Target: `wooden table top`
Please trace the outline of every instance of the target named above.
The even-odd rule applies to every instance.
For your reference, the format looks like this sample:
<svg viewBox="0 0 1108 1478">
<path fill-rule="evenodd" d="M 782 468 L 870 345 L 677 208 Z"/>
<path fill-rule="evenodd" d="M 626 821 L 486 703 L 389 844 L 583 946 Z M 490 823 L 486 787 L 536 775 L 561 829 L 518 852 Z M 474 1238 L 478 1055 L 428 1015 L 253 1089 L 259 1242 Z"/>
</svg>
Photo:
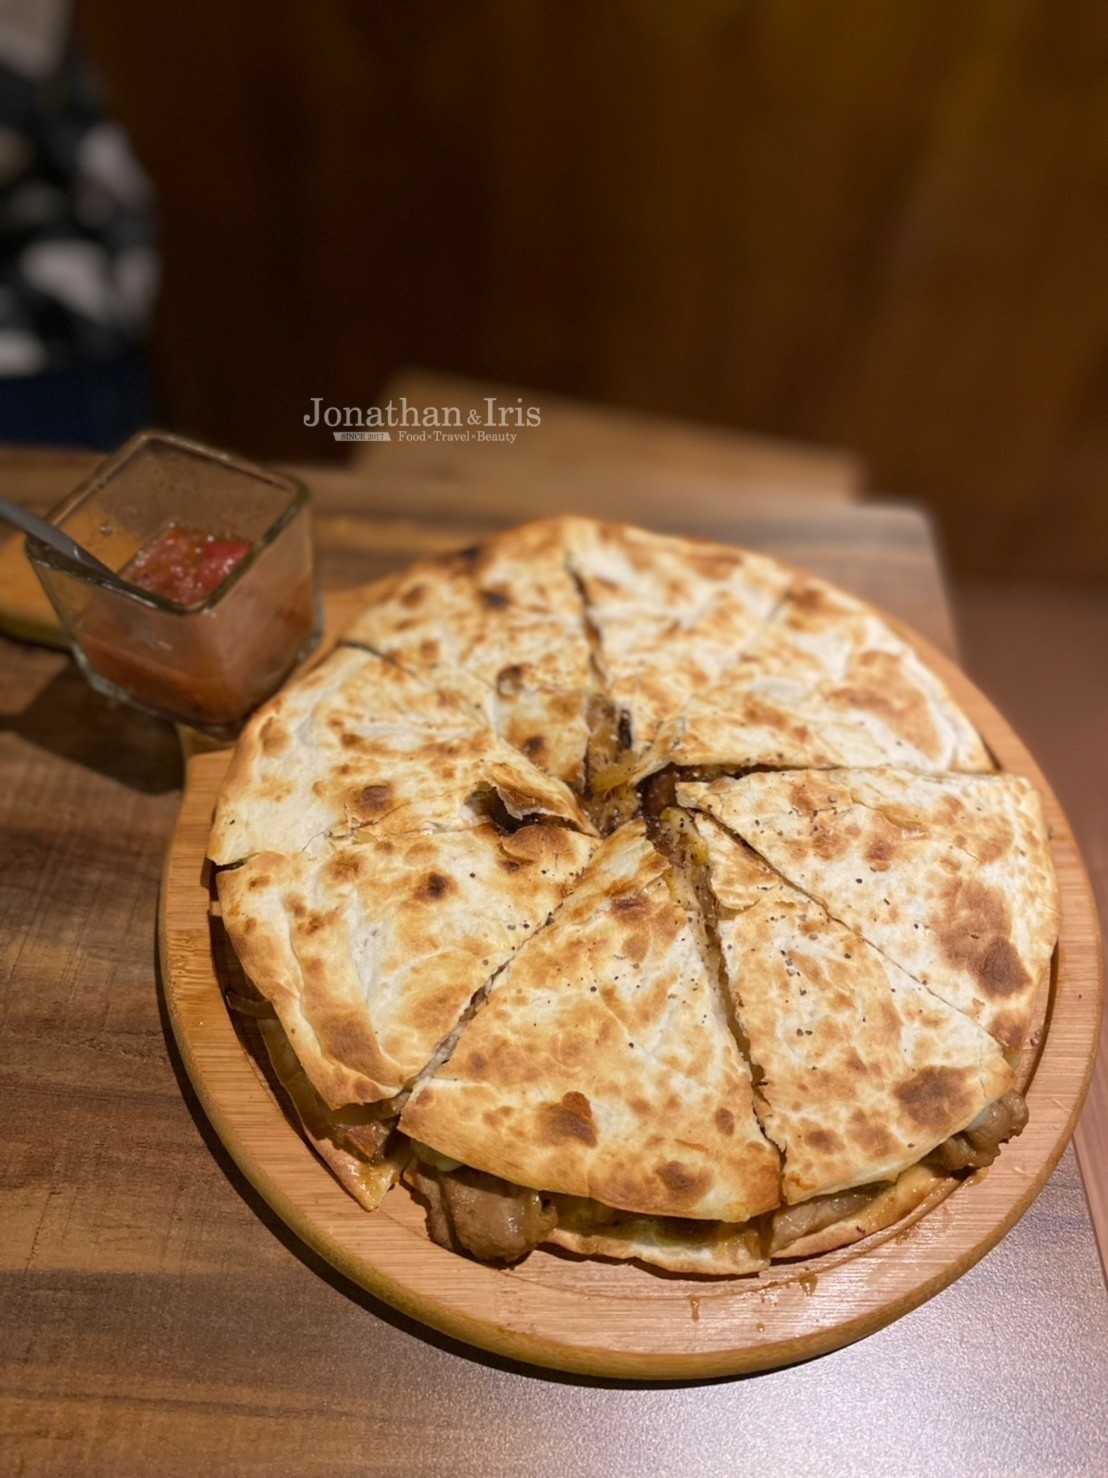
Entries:
<svg viewBox="0 0 1108 1478">
<path fill-rule="evenodd" d="M 977 1267 L 921 1309 L 856 1345 L 802 1366 L 736 1381 L 648 1388 L 552 1375 L 482 1356 L 418 1327 L 353 1287 L 300 1245 L 242 1178 L 206 1123 L 177 1059 L 156 984 L 155 914 L 162 857 L 179 802 L 180 758 L 173 730 L 93 694 L 65 655 L 0 638 L 0 1297 L 0 1469 L 35 1474 L 450 1472 L 729 1474 L 737 1472 L 1092 1472 L 1108 1470 L 1108 1303 L 1072 1148 L 1027 1216 Z M 649 522 L 727 538 L 808 566 L 876 601 L 949 651 L 954 640 L 929 526 L 918 510 L 894 505 L 751 505 L 737 495 L 734 512 L 651 509 Z M 364 477 L 313 473 L 322 575 L 332 588 L 377 575 L 431 549 L 469 541 L 507 520 L 503 507 L 443 508 L 443 489 L 393 472 Z M 76 461 L 44 456 L 4 470 L 6 492 L 46 507 L 80 474 Z"/>
</svg>

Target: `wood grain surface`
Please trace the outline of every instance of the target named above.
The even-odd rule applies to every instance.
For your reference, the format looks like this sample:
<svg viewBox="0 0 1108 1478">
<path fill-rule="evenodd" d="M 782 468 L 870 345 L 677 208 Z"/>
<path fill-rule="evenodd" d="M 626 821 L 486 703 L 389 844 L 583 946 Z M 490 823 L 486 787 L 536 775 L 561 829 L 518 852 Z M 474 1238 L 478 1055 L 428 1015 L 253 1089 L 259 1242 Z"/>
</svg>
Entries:
<svg viewBox="0 0 1108 1478">
<path fill-rule="evenodd" d="M 953 650 L 953 629 L 926 519 L 912 506 L 889 502 L 868 505 L 861 517 L 849 498 L 830 491 L 831 479 L 817 480 L 808 494 L 794 484 L 809 455 L 802 451 L 786 461 L 789 469 L 784 481 L 766 467 L 781 466 L 771 457 L 732 456 L 733 486 L 727 495 L 717 482 L 680 498 L 672 475 L 635 497 L 633 480 L 606 501 L 600 481 L 574 478 L 568 496 L 563 483 L 524 475 L 519 482 L 475 475 L 466 460 L 440 463 L 438 474 L 413 475 L 367 456 L 350 472 L 309 466 L 294 469 L 312 486 L 315 537 L 324 584 L 331 589 L 346 588 L 385 573 L 418 556 L 471 542 L 502 526 L 557 511 L 630 518 L 644 526 L 745 543 L 865 590 L 947 651 Z M 0 450 L 0 475 L 6 486 L 25 490 L 23 502 L 45 513 L 91 471 L 98 459 L 92 454 Z M 0 545 L 0 632 L 58 643 L 54 614 L 16 539 Z M 618 418 L 615 431 L 598 433 L 609 465 L 615 463 L 611 447 L 625 445 L 628 438 Z M 690 459 L 696 440 L 690 428 L 681 428 L 677 444 Z M 717 439 L 708 433 L 703 458 L 712 463 Z M 413 393 L 429 394 L 423 379 L 413 382 Z M 571 447 L 581 438 L 572 430 Z"/>
<path fill-rule="evenodd" d="M 472 416 L 483 422 L 500 407 L 535 412 L 539 426 L 522 428 L 511 444 L 483 441 L 401 440 L 397 429 L 389 442 L 365 444 L 353 458 L 352 469 L 437 482 L 457 506 L 463 496 L 474 506 L 494 506 L 522 520 L 531 510 L 589 512 L 601 507 L 606 518 L 643 521 L 679 506 L 694 506 L 699 517 L 725 516 L 733 510 L 736 487 L 741 487 L 744 504 L 768 503 L 800 507 L 856 501 L 866 479 L 861 459 L 850 452 L 601 407 L 526 388 L 409 368 L 389 378 L 377 399 L 381 405 L 393 404 L 398 415 L 433 408 L 455 408 L 466 428 Z"/>
<path fill-rule="evenodd" d="M 180 803 L 180 753 L 171 729 L 105 701 L 82 681 L 65 655 L 0 639 L 0 1471 L 68 1475 L 626 1473 L 732 1478 L 737 1462 L 755 1472 L 1090 1472 L 1108 1471 L 1108 1306 L 1079 1175 L 1071 1150 L 1020 1224 L 947 1291 L 869 1339 L 802 1365 L 736 1383 L 642 1390 L 589 1378 L 545 1378 L 431 1334 L 336 1273 L 285 1227 L 234 1164 L 213 1132 L 182 1067 L 157 992 L 155 916 L 163 859 Z M 759 512 L 746 519 L 740 487 L 727 526 L 702 531 L 694 507 L 673 512 L 692 532 L 715 532 L 816 569 L 879 602 L 949 651 L 951 625 L 927 520 L 911 508 L 838 508 L 819 515 Z M 333 585 L 371 578 L 417 555 L 455 529 L 494 522 L 452 512 L 452 522 L 428 525 L 400 482 L 373 487 L 339 474 L 314 484 L 323 574 Z M 52 457 L 34 474 L 39 507 L 54 502 L 73 483 Z"/>
<path fill-rule="evenodd" d="M 1028 1129 L 1005 1147 L 993 1168 L 857 1247 L 770 1270 L 754 1278 L 713 1280 L 659 1277 L 639 1267 L 573 1259 L 540 1249 L 511 1271 L 496 1270 L 444 1251 L 426 1237 L 423 1211 L 405 1186 L 395 1187 L 375 1214 L 366 1215 L 301 1141 L 293 1116 L 268 1087 L 262 1061 L 250 1057 L 223 1003 L 222 989 L 234 986 L 213 941 L 206 853 L 211 817 L 232 752 L 209 753 L 190 760 L 184 800 L 170 849 L 160 905 L 159 952 L 165 997 L 181 1056 L 206 1113 L 241 1170 L 283 1220 L 333 1266 L 401 1311 L 443 1332 L 503 1356 L 588 1375 L 659 1380 L 739 1374 L 813 1357 L 876 1330 L 952 1283 L 994 1245 L 1038 1195 L 1070 1139 L 1085 1096 L 1099 1037 L 1101 1002 L 1100 953 L 1095 903 L 1067 820 L 1015 733 L 951 663 L 924 649 L 1005 770 L 1030 778 L 1043 792 L 1062 909 L 1056 967 L 1043 986 L 1032 1043 L 1020 1081 L 1031 1114 Z"/>
</svg>

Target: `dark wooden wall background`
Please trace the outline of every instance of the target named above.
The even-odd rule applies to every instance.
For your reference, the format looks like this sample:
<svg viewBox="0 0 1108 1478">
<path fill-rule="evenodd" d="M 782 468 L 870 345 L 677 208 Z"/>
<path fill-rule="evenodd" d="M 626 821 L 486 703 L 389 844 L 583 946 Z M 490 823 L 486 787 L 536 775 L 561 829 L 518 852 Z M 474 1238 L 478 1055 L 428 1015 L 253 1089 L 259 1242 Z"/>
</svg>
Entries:
<svg viewBox="0 0 1108 1478">
<path fill-rule="evenodd" d="M 89 48 L 161 194 L 165 280 L 155 347 L 169 418 L 178 426 L 262 455 L 320 457 L 334 447 L 301 424 L 310 397 L 369 405 L 386 375 L 405 362 L 480 374 L 634 407 L 850 446 L 868 458 L 875 487 L 925 499 L 938 510 L 957 570 L 1108 578 L 1108 6 L 1093 0 L 467 0 L 194 0 L 170 7 L 139 0 L 88 0 L 81 15 Z"/>
</svg>

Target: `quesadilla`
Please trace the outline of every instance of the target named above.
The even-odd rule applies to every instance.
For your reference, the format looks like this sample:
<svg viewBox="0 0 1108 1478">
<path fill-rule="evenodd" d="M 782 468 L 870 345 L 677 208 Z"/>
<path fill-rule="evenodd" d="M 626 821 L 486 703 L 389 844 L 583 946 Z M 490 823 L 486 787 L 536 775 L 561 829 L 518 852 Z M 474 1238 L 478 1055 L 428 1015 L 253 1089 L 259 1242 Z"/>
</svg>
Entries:
<svg viewBox="0 0 1108 1478">
<path fill-rule="evenodd" d="M 223 920 L 247 975 L 274 1007 L 304 1068 L 329 1106 L 367 1103 L 394 1096 L 422 1070 L 478 992 L 533 929 L 542 925 L 585 865 L 597 842 L 562 826 L 538 823 L 504 835 L 488 823 L 467 829 L 435 834 L 412 832 L 392 836 L 360 835 L 341 841 L 326 840 L 292 855 L 260 853 L 217 876 Z"/>
<path fill-rule="evenodd" d="M 727 1025 L 724 1003 L 705 965 L 697 923 L 675 897 L 666 878 L 672 867 L 648 840 L 643 822 L 630 823 L 607 840 L 551 925 L 520 949 L 498 978 L 442 1068 L 415 1088 L 400 1119 L 403 1131 L 444 1156 L 536 1189 L 589 1199 L 637 1213 L 740 1223 L 777 1205 L 780 1161 L 754 1117 L 749 1070 Z"/>
<path fill-rule="evenodd" d="M 765 772 L 678 787 L 683 802 L 715 817 L 759 852 L 772 867 L 940 998 L 982 1025 L 1008 1051 L 1019 1050 L 1031 1025 L 1037 992 L 1045 977 L 1057 937 L 1058 900 L 1041 803 L 1029 781 L 1011 775 L 926 777 L 889 767 L 871 770 Z"/>
<path fill-rule="evenodd" d="M 696 692 L 714 688 L 777 605 L 791 582 L 791 575 L 775 561 L 747 551 L 657 535 L 620 525 L 574 519 L 566 521 L 569 564 L 585 596 L 588 619 L 598 639 L 598 657 L 611 699 L 630 719 L 629 745 L 637 754 L 647 750 L 661 726 Z"/>
<path fill-rule="evenodd" d="M 392 582 L 383 598 L 375 600 L 343 635 L 346 642 L 365 646 L 390 659 L 437 689 L 457 695 L 483 723 L 549 773 L 572 784 L 581 784 L 589 732 L 588 701 L 598 685 L 577 587 L 567 568 L 560 521 L 524 525 L 478 548 L 418 564 Z"/>
<path fill-rule="evenodd" d="M 259 851 L 297 851 L 317 837 L 371 827 L 381 834 L 417 830 L 448 830 L 477 825 L 487 819 L 490 806 L 503 807 L 512 818 L 541 814 L 586 831 L 592 827 L 572 792 L 483 725 L 459 702 L 428 687 L 391 662 L 353 648 L 339 648 L 300 683 L 283 692 L 254 716 L 241 738 L 217 807 L 208 854 L 218 863 L 232 863 Z"/>
<path fill-rule="evenodd" d="M 246 973 L 227 993 L 233 1008 L 251 1015 L 308 1140 L 361 1204 L 372 1209 L 401 1173 L 426 1207 L 429 1235 L 450 1249 L 502 1265 L 541 1245 L 698 1276 L 750 1275 L 780 1257 L 815 1256 L 883 1229 L 946 1192 L 953 1176 L 986 1165 L 1027 1120 L 1014 1069 L 1055 942 L 1056 894 L 1039 802 L 1026 782 L 997 774 L 972 726 L 907 644 L 860 602 L 760 556 L 573 518 L 532 525 L 371 586 L 346 644 L 262 709 L 245 729 L 216 810 L 210 847 L 227 935 Z"/>
<path fill-rule="evenodd" d="M 809 898 L 795 890 L 717 824 L 705 816 L 697 824 L 707 846 L 719 936 L 738 1020 L 757 1074 L 760 1118 L 766 1133 L 784 1154 L 783 1197 L 788 1204 L 897 1177 L 951 1136 L 969 1127 L 982 1111 L 1014 1087 L 1014 1076 L 998 1045 L 970 1019 L 944 1003 Z"/>
<path fill-rule="evenodd" d="M 714 684 L 699 689 L 659 732 L 646 771 L 668 765 L 739 769 L 765 765 L 777 768 L 817 768 L 895 764 L 921 772 L 988 771 L 993 767 L 982 742 L 938 679 L 888 625 L 861 604 L 812 577 L 798 577 L 772 615 Z"/>
</svg>

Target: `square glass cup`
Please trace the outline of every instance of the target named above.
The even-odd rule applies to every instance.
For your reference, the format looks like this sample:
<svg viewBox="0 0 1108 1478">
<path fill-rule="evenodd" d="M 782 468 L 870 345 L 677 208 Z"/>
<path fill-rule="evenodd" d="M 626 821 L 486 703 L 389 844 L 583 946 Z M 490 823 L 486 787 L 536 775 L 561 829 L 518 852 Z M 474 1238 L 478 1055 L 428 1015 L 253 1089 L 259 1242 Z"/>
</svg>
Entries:
<svg viewBox="0 0 1108 1478">
<path fill-rule="evenodd" d="M 69 638 L 76 659 L 93 688 L 154 714 L 181 722 L 219 738 L 232 737 L 250 711 L 271 694 L 317 643 L 322 627 L 315 581 L 307 488 L 296 479 L 175 436 L 153 431 L 139 434 L 108 459 L 51 514 L 52 520 L 114 572 L 102 575 L 78 565 L 29 537 L 26 550 Z M 134 585 L 124 572 L 137 554 L 155 544 L 174 525 L 250 546 L 214 589 L 186 605 Z"/>
</svg>

